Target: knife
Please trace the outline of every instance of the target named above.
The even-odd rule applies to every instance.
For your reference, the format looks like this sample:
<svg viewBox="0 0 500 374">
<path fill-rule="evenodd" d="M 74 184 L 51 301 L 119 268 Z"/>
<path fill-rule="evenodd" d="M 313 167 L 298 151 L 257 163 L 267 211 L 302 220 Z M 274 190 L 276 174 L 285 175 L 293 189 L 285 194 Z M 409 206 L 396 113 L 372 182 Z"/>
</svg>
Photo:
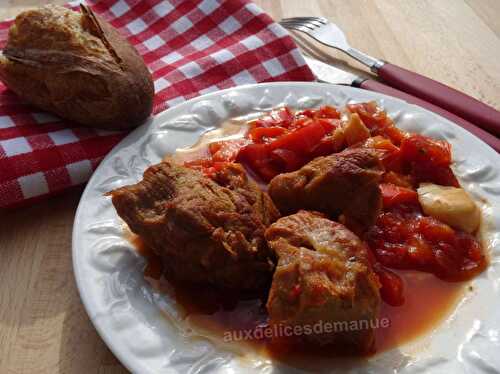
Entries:
<svg viewBox="0 0 500 374">
<path fill-rule="evenodd" d="M 319 82 L 346 85 L 361 88 L 395 97 L 424 108 L 444 117 L 475 135 L 493 148 L 495 151 L 500 152 L 500 139 L 460 117 L 436 105 L 371 79 L 366 79 L 323 62 L 308 56 L 304 56 L 309 67 Z"/>
</svg>

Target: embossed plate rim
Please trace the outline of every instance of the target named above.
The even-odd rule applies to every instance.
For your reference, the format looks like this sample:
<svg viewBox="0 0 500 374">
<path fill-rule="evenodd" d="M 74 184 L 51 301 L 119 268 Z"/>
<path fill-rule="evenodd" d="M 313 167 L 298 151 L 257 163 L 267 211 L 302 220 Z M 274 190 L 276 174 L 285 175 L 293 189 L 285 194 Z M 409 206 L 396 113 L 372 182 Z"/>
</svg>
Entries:
<svg viewBox="0 0 500 374">
<path fill-rule="evenodd" d="M 391 108 L 398 121 L 412 125 L 412 121 L 426 132 L 427 123 L 431 123 L 430 130 L 449 138 L 467 141 L 467 147 L 456 145 L 467 157 L 459 158 L 459 165 L 466 165 L 467 183 L 473 194 L 488 195 L 497 209 L 500 205 L 499 191 L 490 182 L 491 194 L 481 190 L 480 178 L 490 178 L 491 166 L 475 169 L 467 164 L 476 154 L 470 154 L 470 148 L 478 154 L 477 162 L 486 159 L 493 164 L 493 182 L 499 182 L 498 170 L 500 158 L 492 149 L 469 133 L 439 116 L 395 98 L 349 87 L 303 82 L 282 82 L 242 86 L 212 93 L 189 100 L 159 114 L 131 133 L 107 155 L 90 180 L 82 196 L 75 218 L 73 233 L 73 265 L 78 289 L 87 312 L 100 335 L 113 352 L 128 369 L 136 373 L 184 371 L 182 350 L 172 345 L 175 337 L 170 333 L 157 339 L 161 343 L 167 343 L 167 348 L 171 348 L 169 355 L 147 349 L 149 343 L 157 338 L 153 333 L 162 328 L 164 322 L 153 319 L 153 326 L 148 325 L 146 317 L 141 315 L 144 311 L 137 311 L 137 305 L 130 309 L 132 305 L 128 280 L 113 279 L 124 275 L 117 271 L 105 277 L 106 271 L 102 269 L 102 276 L 91 278 L 88 269 L 96 270 L 90 265 L 98 245 L 106 254 L 107 261 L 97 265 L 103 269 L 112 269 L 115 261 L 122 266 L 136 266 L 139 260 L 132 255 L 120 236 L 109 233 L 117 230 L 117 220 L 110 212 L 109 198 L 102 197 L 103 190 L 136 180 L 132 174 L 142 170 L 156 153 L 165 151 L 163 147 L 173 147 L 164 139 L 173 136 L 183 140 L 192 139 L 210 127 L 210 121 L 218 116 L 217 109 L 225 96 L 233 95 L 253 100 L 252 110 L 278 105 L 286 100 L 307 106 L 306 100 L 302 103 L 301 92 L 307 93 L 311 100 L 318 96 L 321 103 L 333 101 L 344 102 L 348 100 L 361 101 L 373 99 Z M 219 371 L 223 368 L 234 370 L 234 357 L 215 351 L 199 359 L 193 358 L 192 363 L 197 370 Z M 406 354 L 397 369 L 403 372 L 411 372 L 422 368 L 440 370 L 448 361 L 444 359 L 420 358 L 413 361 Z M 465 342 L 457 348 L 456 356 L 465 371 L 469 365 L 486 370 L 489 366 L 500 371 L 500 362 L 486 363 L 467 356 L 467 347 Z M 106 299 L 109 294 L 117 299 L 112 301 L 122 315 L 118 318 L 99 310 L 97 299 Z M 181 114 L 184 121 L 196 121 L 193 132 L 165 127 Z M 140 354 L 131 354 L 124 335 L 127 330 L 138 326 L 140 333 L 132 336 L 137 343 Z M 377 364 L 373 369 L 381 370 L 392 364 L 395 369 L 394 357 L 381 355 L 370 364 Z M 281 370 L 281 364 L 255 361 L 254 366 L 246 370 L 259 369 L 263 372 L 267 370 Z M 83 229 L 85 222 L 94 220 L 106 214 L 111 214 L 110 218 L 88 232 Z M 490 272 L 477 282 L 483 287 L 490 282 L 499 281 L 497 265 L 491 271 L 492 279 L 488 278 Z M 127 317 L 144 317 L 144 325 L 126 326 Z M 493 207 L 490 212 L 495 222 L 493 235 L 497 233 L 499 220 Z M 245 105 L 242 98 L 240 103 L 234 101 L 235 110 Z M 500 319 L 494 323 L 496 335 L 499 331 L 500 323 Z M 363 371 L 367 366 L 355 366 L 352 371 Z M 210 350 L 197 340 L 196 348 Z M 171 358 L 176 354 L 181 358 L 174 364 Z M 470 331 L 480 331 L 481 326 L 472 326 Z M 123 163 L 122 156 L 127 157 L 128 163 Z M 205 123 L 205 127 L 195 128 L 201 123 Z M 436 337 L 440 337 L 443 332 L 438 330 Z M 152 292 L 147 297 L 158 297 Z M 461 316 L 454 315 L 453 318 L 460 320 Z M 120 173 L 110 173 L 118 168 Z M 107 172 L 107 179 L 101 181 Z M 492 290 L 498 293 L 498 286 Z"/>
</svg>

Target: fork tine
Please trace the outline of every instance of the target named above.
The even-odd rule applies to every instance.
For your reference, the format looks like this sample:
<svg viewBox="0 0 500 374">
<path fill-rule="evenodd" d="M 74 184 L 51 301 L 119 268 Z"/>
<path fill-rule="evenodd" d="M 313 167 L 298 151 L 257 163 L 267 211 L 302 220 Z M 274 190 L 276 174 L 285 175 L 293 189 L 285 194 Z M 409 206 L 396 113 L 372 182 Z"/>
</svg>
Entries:
<svg viewBox="0 0 500 374">
<path fill-rule="evenodd" d="M 309 27 L 312 29 L 320 27 L 324 25 L 324 24 L 316 20 L 304 21 L 299 21 L 301 20 L 295 21 L 287 21 L 281 20 L 283 21 L 278 22 L 283 25 L 299 25 Z"/>
<path fill-rule="evenodd" d="M 286 28 L 294 28 L 301 27 L 306 29 L 310 31 L 313 31 L 317 26 L 313 24 L 301 23 L 298 22 L 294 23 L 288 22 L 290 23 L 283 22 L 279 22 L 280 24 L 281 25 Z"/>
<path fill-rule="evenodd" d="M 280 23 L 281 25 L 287 29 L 292 29 L 296 30 L 301 31 L 307 34 L 311 34 L 309 33 L 314 30 L 313 28 L 309 28 L 303 25 L 297 24 L 287 24 L 285 25 Z"/>
<path fill-rule="evenodd" d="M 296 17 L 284 18 L 281 20 L 286 22 L 291 21 L 315 21 L 319 22 L 323 24 L 327 24 L 328 22 L 328 20 L 326 18 L 322 17 L 317 17 L 311 16 L 309 17 Z"/>
</svg>

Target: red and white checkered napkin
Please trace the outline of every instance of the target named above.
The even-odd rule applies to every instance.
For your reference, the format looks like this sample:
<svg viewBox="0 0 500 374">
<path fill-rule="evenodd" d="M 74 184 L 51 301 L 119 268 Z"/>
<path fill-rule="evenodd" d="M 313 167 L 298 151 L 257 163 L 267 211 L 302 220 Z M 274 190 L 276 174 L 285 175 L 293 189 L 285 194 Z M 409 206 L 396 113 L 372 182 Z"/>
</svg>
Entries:
<svg viewBox="0 0 500 374">
<path fill-rule="evenodd" d="M 86 0 L 92 9 L 110 22 L 132 43 L 143 57 L 153 75 L 156 95 L 154 113 L 160 112 L 178 103 L 201 94 L 242 84 L 271 81 L 313 80 L 314 78 L 287 32 L 255 5 L 245 0 L 167 0 Z M 125 132 L 112 132 L 81 127 L 42 112 L 26 104 L 0 83 L 0 207 L 12 206 L 38 199 L 86 182 L 105 154 L 125 136 Z M 0 22 L 0 47 L 5 46 L 9 27 L 13 21 Z"/>
</svg>

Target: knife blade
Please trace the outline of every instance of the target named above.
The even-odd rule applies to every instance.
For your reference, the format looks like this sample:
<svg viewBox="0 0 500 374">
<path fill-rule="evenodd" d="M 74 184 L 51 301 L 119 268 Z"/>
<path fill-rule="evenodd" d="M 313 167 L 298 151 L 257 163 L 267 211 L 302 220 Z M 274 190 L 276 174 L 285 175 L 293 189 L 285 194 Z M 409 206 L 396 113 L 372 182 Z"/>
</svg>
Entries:
<svg viewBox="0 0 500 374">
<path fill-rule="evenodd" d="M 362 79 L 356 75 L 333 66 L 325 63 L 314 58 L 308 56 L 304 56 L 304 58 L 313 73 L 320 82 L 327 83 L 346 85 L 354 85 L 355 82 L 359 81 L 359 85 L 363 79 Z"/>
<path fill-rule="evenodd" d="M 308 56 L 304 56 L 306 62 L 313 73 L 319 82 L 352 86 L 395 97 L 424 108 L 444 117 L 475 135 L 493 148 L 495 151 L 500 152 L 500 139 L 475 125 L 456 115 L 440 107 L 421 99 L 386 85 L 375 80 L 363 78 Z"/>
</svg>

